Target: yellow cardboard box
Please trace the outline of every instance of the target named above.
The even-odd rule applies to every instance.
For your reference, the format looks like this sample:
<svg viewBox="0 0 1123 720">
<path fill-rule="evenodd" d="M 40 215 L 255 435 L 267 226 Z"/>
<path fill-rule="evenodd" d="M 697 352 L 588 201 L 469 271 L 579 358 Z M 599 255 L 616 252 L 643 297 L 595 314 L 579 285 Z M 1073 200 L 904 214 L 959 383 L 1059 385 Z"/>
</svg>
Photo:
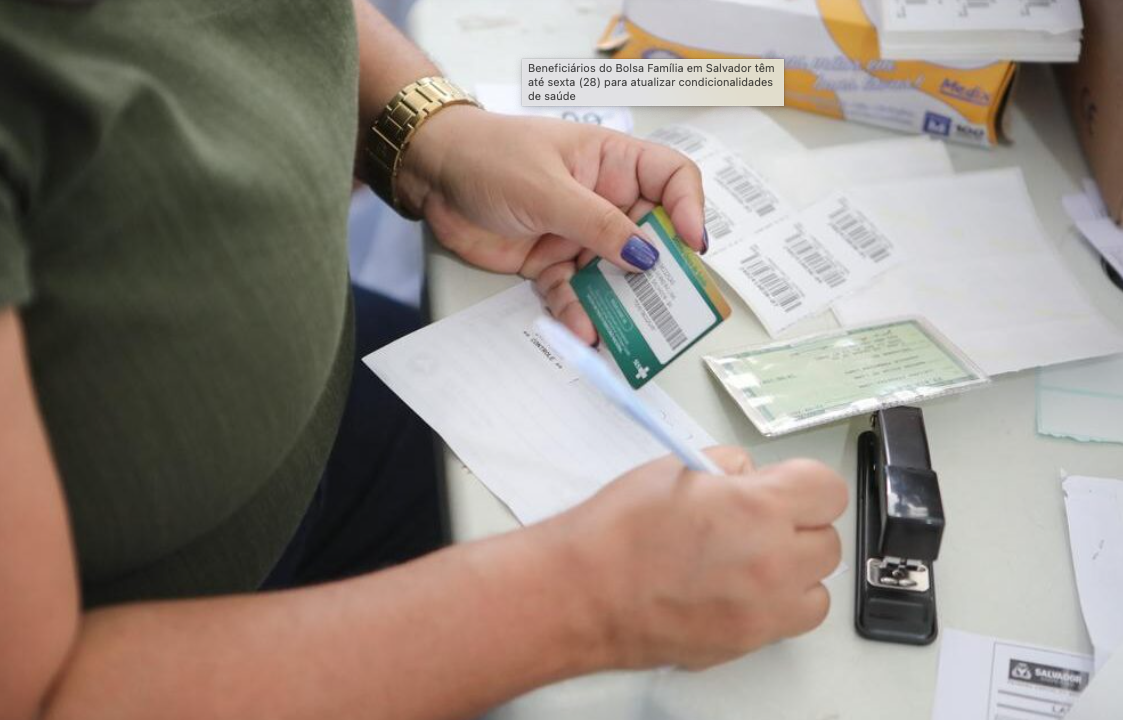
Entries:
<svg viewBox="0 0 1123 720">
<path fill-rule="evenodd" d="M 785 105 L 840 118 L 915 133 L 925 133 L 972 145 L 991 147 L 1001 139 L 1001 117 L 1017 65 L 1009 61 L 958 64 L 881 60 L 876 30 L 864 0 L 625 0 L 622 14 L 614 19 L 597 45 L 617 58 L 773 58 L 785 60 Z"/>
</svg>

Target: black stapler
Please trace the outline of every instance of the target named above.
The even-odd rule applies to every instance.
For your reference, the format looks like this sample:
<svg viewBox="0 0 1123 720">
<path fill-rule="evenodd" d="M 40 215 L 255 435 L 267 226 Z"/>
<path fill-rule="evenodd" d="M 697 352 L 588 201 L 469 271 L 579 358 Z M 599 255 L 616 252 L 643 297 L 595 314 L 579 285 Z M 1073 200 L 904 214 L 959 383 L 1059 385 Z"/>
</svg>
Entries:
<svg viewBox="0 0 1123 720">
<path fill-rule="evenodd" d="M 933 642 L 938 632 L 933 562 L 937 559 L 945 523 L 937 475 L 933 472 L 921 409 L 912 407 L 897 407 L 880 411 L 872 416 L 872 429 L 859 435 L 857 485 L 857 549 L 855 625 L 859 634 L 872 640 L 921 645 Z"/>
</svg>

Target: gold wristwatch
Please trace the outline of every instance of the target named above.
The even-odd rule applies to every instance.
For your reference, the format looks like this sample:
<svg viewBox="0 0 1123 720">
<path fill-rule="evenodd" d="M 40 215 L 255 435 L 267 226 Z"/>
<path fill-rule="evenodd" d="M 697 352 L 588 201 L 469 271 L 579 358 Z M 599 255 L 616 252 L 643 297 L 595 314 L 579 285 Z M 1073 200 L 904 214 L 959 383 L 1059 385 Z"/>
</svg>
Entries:
<svg viewBox="0 0 1123 720">
<path fill-rule="evenodd" d="M 405 153 L 413 136 L 424 122 L 446 107 L 467 104 L 481 107 L 476 100 L 444 77 L 426 77 L 409 84 L 394 97 L 382 112 L 373 125 L 366 129 L 359 155 L 359 177 L 366 182 L 379 197 L 389 204 L 402 216 L 414 220 L 420 219 L 411 215 L 401 206 L 396 190 L 396 180 Z"/>
</svg>

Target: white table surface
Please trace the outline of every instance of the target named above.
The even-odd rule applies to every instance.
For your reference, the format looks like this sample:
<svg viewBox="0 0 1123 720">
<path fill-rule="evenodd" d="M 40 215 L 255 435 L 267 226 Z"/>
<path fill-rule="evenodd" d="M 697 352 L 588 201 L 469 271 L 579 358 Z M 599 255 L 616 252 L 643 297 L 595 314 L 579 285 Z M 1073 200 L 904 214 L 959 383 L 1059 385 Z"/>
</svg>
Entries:
<svg viewBox="0 0 1123 720">
<path fill-rule="evenodd" d="M 1035 374 L 1031 371 L 1000 377 L 987 389 L 926 403 L 924 409 L 934 466 L 939 475 L 948 524 L 936 569 L 940 623 L 949 627 L 1082 652 L 1091 652 L 1078 604 L 1068 546 L 1060 481 L 1062 473 L 1123 477 L 1123 445 L 1087 444 L 1038 436 L 1035 431 Z M 860 640 L 853 628 L 853 570 L 831 582 L 833 602 L 829 618 L 819 630 L 706 672 L 611 673 L 561 683 L 520 698 L 494 712 L 498 718 L 648 718 L 669 719 L 724 718 L 900 720 L 931 717 L 939 642 L 923 649 Z M 517 82 L 522 57 L 591 57 L 593 45 L 619 0 L 420 0 L 410 17 L 410 33 L 455 81 L 470 89 L 476 82 Z M 1060 202 L 1088 173 L 1051 74 L 1042 67 L 1023 68 L 1009 120 L 1013 144 L 989 151 L 948 145 L 955 168 L 960 171 L 1020 165 L 1041 219 L 1065 263 L 1101 311 L 1123 328 L 1123 294 L 1107 281 L 1096 259 L 1070 227 Z M 766 441 L 708 376 L 700 359 L 705 352 L 763 341 L 768 337 L 746 306 L 728 291 L 735 315 L 661 374 L 657 382 L 720 441 L 750 447 L 759 464 L 799 455 L 821 459 L 852 480 L 855 470 L 855 439 L 865 422 L 856 420 Z M 513 529 L 517 521 L 447 450 L 445 454 L 454 537 L 461 542 Z M 435 318 L 447 316 L 513 285 L 519 279 L 473 270 L 431 244 L 428 260 L 430 302 Z M 785 108 L 768 113 L 806 146 L 815 147 L 888 137 L 893 133 Z M 638 135 L 692 114 L 689 108 L 638 108 L 635 112 Z M 850 508 L 838 523 L 846 560 L 853 566 L 855 522 L 852 486 Z M 834 326 L 833 320 L 821 317 L 804 326 L 809 330 Z"/>
</svg>

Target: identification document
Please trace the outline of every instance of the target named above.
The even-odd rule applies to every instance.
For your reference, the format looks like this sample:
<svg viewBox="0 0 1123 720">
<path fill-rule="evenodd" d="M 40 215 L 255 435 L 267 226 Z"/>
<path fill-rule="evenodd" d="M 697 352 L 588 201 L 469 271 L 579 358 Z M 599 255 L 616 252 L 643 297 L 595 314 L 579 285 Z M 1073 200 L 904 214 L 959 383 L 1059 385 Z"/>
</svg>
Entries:
<svg viewBox="0 0 1123 720">
<path fill-rule="evenodd" d="M 922 320 L 908 319 L 831 332 L 703 358 L 710 369 L 764 436 L 775 436 L 896 405 L 911 403 L 960 391 L 987 383 L 989 379 L 968 359 Z"/>
<path fill-rule="evenodd" d="M 662 208 L 657 208 L 640 220 L 639 227 L 660 252 L 660 260 L 655 267 L 645 273 L 628 273 L 598 258 L 573 276 L 571 284 L 611 355 L 631 386 L 638 389 L 731 314 L 730 307 L 695 253 L 678 238 L 666 213 Z"/>
</svg>

